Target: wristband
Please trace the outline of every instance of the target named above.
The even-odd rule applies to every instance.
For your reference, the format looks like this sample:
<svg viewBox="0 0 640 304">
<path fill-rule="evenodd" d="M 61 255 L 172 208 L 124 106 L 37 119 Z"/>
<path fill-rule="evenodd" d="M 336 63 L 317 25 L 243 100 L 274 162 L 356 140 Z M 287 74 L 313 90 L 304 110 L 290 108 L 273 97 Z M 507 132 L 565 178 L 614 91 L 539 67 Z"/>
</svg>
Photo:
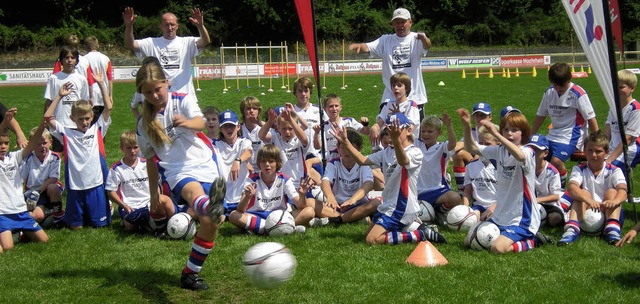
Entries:
<svg viewBox="0 0 640 304">
<path fill-rule="evenodd" d="M 237 161 L 240 163 L 242 163 L 241 157 L 240 159 L 239 157 L 234 160 Z"/>
</svg>

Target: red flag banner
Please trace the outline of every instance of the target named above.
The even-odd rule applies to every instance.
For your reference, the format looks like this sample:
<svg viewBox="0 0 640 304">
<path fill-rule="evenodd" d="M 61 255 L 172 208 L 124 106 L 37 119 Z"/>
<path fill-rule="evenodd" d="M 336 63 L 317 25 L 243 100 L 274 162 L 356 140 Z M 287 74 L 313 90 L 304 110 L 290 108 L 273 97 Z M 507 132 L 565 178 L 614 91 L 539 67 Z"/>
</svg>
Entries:
<svg viewBox="0 0 640 304">
<path fill-rule="evenodd" d="M 315 28 L 311 0 L 295 0 L 295 3 L 297 10 L 300 22 L 303 32 L 305 42 L 309 55 L 310 61 L 312 66 L 315 79 L 319 79 L 318 68 L 318 62 L 316 58 L 315 32 Z"/>
<path fill-rule="evenodd" d="M 618 4 L 618 0 L 609 0 L 609 10 L 611 22 L 611 28 L 613 37 L 620 51 L 620 52 L 624 53 L 623 41 L 622 36 L 622 28 L 620 18 L 620 12 Z"/>
</svg>

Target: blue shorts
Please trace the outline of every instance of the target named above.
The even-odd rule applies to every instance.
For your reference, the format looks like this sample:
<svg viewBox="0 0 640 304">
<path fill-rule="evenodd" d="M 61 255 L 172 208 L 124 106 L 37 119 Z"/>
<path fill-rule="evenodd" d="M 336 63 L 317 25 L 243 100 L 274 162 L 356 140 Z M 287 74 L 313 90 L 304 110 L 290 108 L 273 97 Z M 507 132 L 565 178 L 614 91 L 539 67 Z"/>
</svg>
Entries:
<svg viewBox="0 0 640 304">
<path fill-rule="evenodd" d="M 237 209 L 237 207 L 239 203 L 231 203 L 224 200 L 223 205 L 225 209 L 225 216 L 227 216 L 228 217 L 231 212 Z"/>
<path fill-rule="evenodd" d="M 424 192 L 418 194 L 418 200 L 428 201 L 431 205 L 435 205 L 437 199 L 446 193 L 450 191 L 453 191 L 446 185 L 442 187 L 437 189 L 431 190 Z"/>
<path fill-rule="evenodd" d="M 346 209 L 343 209 L 337 211 L 342 214 L 348 212 L 348 211 L 356 208 L 368 202 L 368 199 L 366 198 L 362 198 L 364 199 L 360 200 L 354 204 L 350 206 Z"/>
<path fill-rule="evenodd" d="M 23 212 L 16 214 L 4 214 L 0 215 L 0 233 L 7 231 L 15 232 L 20 231 L 30 231 L 35 232 L 43 229 L 41 227 L 33 218 L 30 217 L 29 212 Z"/>
<path fill-rule="evenodd" d="M 391 232 L 400 231 L 407 225 L 404 224 L 398 219 L 393 218 L 385 215 L 377 211 L 376 212 L 372 218 L 373 222 L 377 225 L 382 226 L 387 232 Z"/>
<path fill-rule="evenodd" d="M 479 211 L 481 214 L 487 210 L 489 208 L 480 205 L 474 204 L 471 206 L 472 210 Z"/>
<path fill-rule="evenodd" d="M 266 220 L 266 219 L 272 211 L 247 211 L 247 213 L 255 216 L 262 219 L 262 220 Z"/>
<path fill-rule="evenodd" d="M 120 218 L 131 224 L 139 226 L 144 227 L 148 226 L 149 218 L 149 207 L 143 207 L 145 208 L 134 209 L 131 213 L 127 214 L 124 208 L 118 208 L 118 212 L 120 216 Z"/>
<path fill-rule="evenodd" d="M 499 228 L 502 236 L 504 236 L 510 239 L 515 243 L 516 242 L 528 240 L 534 238 L 534 234 L 528 230 L 518 226 L 503 226 L 496 224 Z M 489 221 L 493 222 L 491 219 Z"/>
<path fill-rule="evenodd" d="M 206 196 L 208 193 L 211 187 L 212 183 L 204 182 L 197 181 L 196 179 L 190 177 L 182 180 L 178 182 L 172 191 L 172 193 L 177 200 L 181 200 L 181 192 L 182 190 L 188 183 L 193 182 L 199 182 L 202 187 Z M 188 204 L 192 204 L 194 202 L 187 202 Z"/>
<path fill-rule="evenodd" d="M 559 159 L 563 162 L 566 162 L 575 151 L 576 149 L 575 143 L 573 144 L 564 144 L 556 142 L 549 141 L 549 150 L 550 152 L 547 157 L 546 160 L 550 161 L 553 156 Z"/>
<path fill-rule="evenodd" d="M 103 227 L 107 226 L 111 220 L 111 212 L 106 199 L 104 185 L 99 186 L 85 190 L 67 190 L 67 198 L 65 212 L 65 222 L 70 226 L 80 226 Z"/>
</svg>

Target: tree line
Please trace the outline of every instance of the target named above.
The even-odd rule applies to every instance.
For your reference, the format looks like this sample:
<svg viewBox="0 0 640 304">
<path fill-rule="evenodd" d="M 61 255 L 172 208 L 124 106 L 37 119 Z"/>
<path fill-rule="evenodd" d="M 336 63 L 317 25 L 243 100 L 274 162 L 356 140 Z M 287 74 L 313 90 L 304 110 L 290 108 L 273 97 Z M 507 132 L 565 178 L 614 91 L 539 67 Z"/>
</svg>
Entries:
<svg viewBox="0 0 640 304">
<path fill-rule="evenodd" d="M 0 52 L 34 51 L 55 49 L 64 43 L 65 37 L 72 33 L 82 37 L 96 35 L 103 45 L 122 47 L 124 30 L 121 14 L 124 8 L 131 5 L 139 15 L 134 28 L 136 37 L 159 36 L 158 22 L 162 12 L 171 11 L 177 15 L 181 24 L 179 35 L 197 35 L 197 31 L 188 20 L 191 8 L 198 5 L 205 13 L 205 23 L 214 45 L 249 44 L 266 44 L 270 41 L 303 41 L 294 1 L 258 0 L 222 0 L 210 1 L 188 0 L 184 1 L 102 0 L 34 0 L 30 1 L 0 1 Z M 405 7 L 411 11 L 414 24 L 412 29 L 425 31 L 436 47 L 505 47 L 566 46 L 571 44 L 572 28 L 560 1 L 532 0 L 409 0 L 405 1 L 369 0 L 315 0 L 316 27 L 319 39 L 329 41 L 370 41 L 385 33 L 391 33 L 390 16 L 396 7 Z M 625 41 L 629 46 L 640 38 L 640 1 L 619 1 Z"/>
</svg>

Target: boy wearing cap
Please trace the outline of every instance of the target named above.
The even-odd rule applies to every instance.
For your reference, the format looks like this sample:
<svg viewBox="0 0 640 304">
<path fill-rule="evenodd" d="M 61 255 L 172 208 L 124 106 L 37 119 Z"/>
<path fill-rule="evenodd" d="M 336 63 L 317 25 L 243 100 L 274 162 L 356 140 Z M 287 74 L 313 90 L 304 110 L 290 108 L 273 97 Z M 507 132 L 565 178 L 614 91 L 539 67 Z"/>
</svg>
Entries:
<svg viewBox="0 0 640 304">
<path fill-rule="evenodd" d="M 547 134 L 550 154 L 547 159 L 559 170 L 563 186 L 565 182 L 567 173 L 565 162 L 576 151 L 582 148 L 585 134 L 588 125 L 590 132 L 595 132 L 599 129 L 594 111 L 586 91 L 578 85 L 573 83 L 570 68 L 566 63 L 556 63 L 550 67 L 548 75 L 551 85 L 544 94 L 536 114 L 532 127 L 532 132 L 536 134 L 548 115 L 550 117 L 552 126 Z"/>
<path fill-rule="evenodd" d="M 463 140 L 462 140 L 456 144 L 456 150 L 453 159 L 453 171 L 456 184 L 459 191 L 464 191 L 464 182 L 466 169 L 466 165 L 475 157 L 463 149 Z M 479 141 L 478 130 L 484 120 L 492 121 L 492 113 L 491 106 L 485 102 L 480 102 L 475 104 L 472 110 L 472 117 L 476 125 L 471 130 L 473 138 L 477 141 Z"/>
<path fill-rule="evenodd" d="M 518 113 L 522 113 L 520 110 L 512 106 L 506 106 L 501 110 L 500 117 L 500 121 L 501 121 L 509 114 L 513 112 Z"/>
<path fill-rule="evenodd" d="M 237 207 L 242 195 L 244 181 L 248 178 L 249 174 L 247 164 L 251 159 L 253 151 L 251 141 L 245 138 L 239 138 L 239 132 L 241 127 L 237 116 L 232 110 L 226 110 L 219 114 L 220 134 L 220 139 L 213 141 L 216 156 L 220 174 L 226 181 L 226 192 L 224 200 L 225 213 L 227 215 Z"/>
<path fill-rule="evenodd" d="M 421 58 L 427 54 L 428 50 L 431 46 L 431 42 L 424 32 L 411 32 L 412 20 L 410 12 L 406 9 L 402 8 L 398 8 L 394 12 L 391 19 L 391 25 L 396 33 L 383 35 L 374 41 L 366 43 L 353 43 L 348 48 L 356 53 L 365 52 L 371 53 L 371 55 L 382 59 L 382 80 L 385 86 L 381 101 L 381 106 L 388 100 L 393 100 L 393 90 L 389 81 L 392 75 L 398 72 L 402 72 L 407 73 L 412 81 L 412 89 L 409 99 L 413 100 L 417 103 L 420 114 L 420 121 L 424 118 L 423 106 L 428 102 L 427 93 L 424 83 L 421 67 Z"/>
<path fill-rule="evenodd" d="M 554 227 L 564 224 L 565 220 L 565 215 L 568 210 L 564 210 L 560 204 L 559 200 L 563 192 L 560 182 L 560 176 L 558 170 L 550 163 L 545 160 L 549 152 L 548 140 L 544 135 L 538 134 L 534 134 L 527 145 L 535 150 L 536 174 L 535 189 L 536 199 L 540 206 L 546 210 L 546 222 L 549 226 Z M 541 215 L 541 223 L 545 220 Z"/>
</svg>

